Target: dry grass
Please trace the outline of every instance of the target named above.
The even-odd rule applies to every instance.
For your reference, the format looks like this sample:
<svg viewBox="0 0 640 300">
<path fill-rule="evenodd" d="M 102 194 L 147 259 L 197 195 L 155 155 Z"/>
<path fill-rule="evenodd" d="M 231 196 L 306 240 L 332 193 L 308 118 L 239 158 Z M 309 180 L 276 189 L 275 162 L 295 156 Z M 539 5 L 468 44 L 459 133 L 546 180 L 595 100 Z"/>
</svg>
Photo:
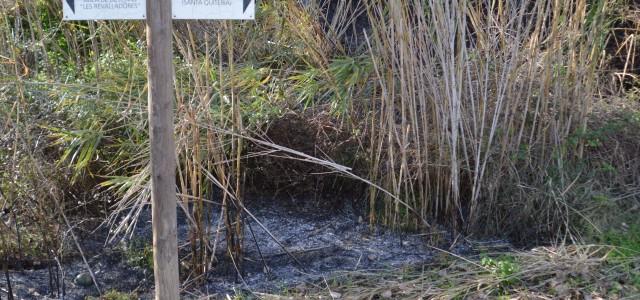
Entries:
<svg viewBox="0 0 640 300">
<path fill-rule="evenodd" d="M 528 187 L 550 186 L 564 196 L 571 190 L 573 180 L 567 166 L 584 156 L 584 142 L 568 143 L 573 133 L 585 129 L 593 103 L 598 100 L 598 67 L 602 60 L 603 37 L 606 33 L 605 17 L 613 3 L 609 1 L 519 1 L 407 1 L 388 2 L 368 1 L 367 10 L 374 27 L 369 39 L 370 51 L 380 88 L 380 97 L 375 99 L 373 124 L 378 124 L 368 147 L 372 157 L 371 178 L 409 203 L 425 218 L 440 218 L 459 228 L 499 230 L 526 216 L 531 216 L 544 225 L 534 233 L 545 235 L 566 232 L 566 199 L 556 199 L 544 205 L 536 205 Z M 382 201 L 382 223 L 415 226 L 415 221 L 390 199 Z M 376 194 L 371 192 L 371 221 L 375 221 L 376 211 L 380 206 L 375 205 Z"/>
<path fill-rule="evenodd" d="M 640 287 L 632 276 L 638 276 L 638 258 L 612 263 L 608 256 L 613 249 L 607 246 L 594 246 L 542 247 L 528 251 L 497 254 L 476 258 L 464 259 L 444 253 L 436 263 L 417 269 L 378 270 L 353 272 L 338 275 L 315 287 L 311 285 L 291 290 L 289 295 L 260 295 L 267 299 L 290 299 L 295 298 L 318 299 L 446 299 L 631 299 L 640 296 Z"/>
</svg>

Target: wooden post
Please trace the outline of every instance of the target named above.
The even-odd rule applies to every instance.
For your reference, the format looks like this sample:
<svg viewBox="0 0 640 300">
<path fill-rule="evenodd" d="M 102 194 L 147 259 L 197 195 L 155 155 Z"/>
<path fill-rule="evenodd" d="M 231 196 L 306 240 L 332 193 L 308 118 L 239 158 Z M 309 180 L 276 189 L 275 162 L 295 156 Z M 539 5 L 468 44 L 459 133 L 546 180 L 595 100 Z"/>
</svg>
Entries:
<svg viewBox="0 0 640 300">
<path fill-rule="evenodd" d="M 175 175 L 176 164 L 173 117 L 173 78 L 172 45 L 172 17 L 171 0 L 147 0 L 147 23 L 148 65 L 148 87 L 149 123 L 151 150 L 151 166 L 152 178 L 151 183 L 153 242 L 153 249 L 155 284 L 155 299 L 178 300 L 179 296 L 178 260 L 177 235 Z"/>
</svg>

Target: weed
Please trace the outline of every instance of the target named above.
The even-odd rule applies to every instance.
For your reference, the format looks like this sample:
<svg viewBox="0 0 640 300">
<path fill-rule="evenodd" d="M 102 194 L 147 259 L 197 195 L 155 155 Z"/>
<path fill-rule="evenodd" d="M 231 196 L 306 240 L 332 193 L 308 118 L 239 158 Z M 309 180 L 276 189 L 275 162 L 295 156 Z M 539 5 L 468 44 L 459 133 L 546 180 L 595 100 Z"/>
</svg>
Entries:
<svg viewBox="0 0 640 300">
<path fill-rule="evenodd" d="M 501 285 L 508 286 L 515 284 L 519 281 L 517 274 L 521 268 L 517 263 L 515 257 L 504 255 L 496 258 L 493 258 L 486 256 L 481 259 L 480 264 L 489 270 L 491 274 L 495 276 L 501 281 Z"/>
<path fill-rule="evenodd" d="M 640 225 L 636 224 L 626 225 L 629 228 L 624 228 L 621 230 L 609 230 L 603 234 L 602 241 L 604 243 L 615 247 L 611 254 L 611 259 L 626 259 L 636 257 L 640 257 Z"/>
<path fill-rule="evenodd" d="M 129 265 L 135 266 L 151 271 L 153 270 L 153 249 L 151 245 L 147 242 L 143 240 L 139 239 L 132 239 L 129 243 L 124 249 L 125 259 Z"/>
<path fill-rule="evenodd" d="M 98 298 L 90 296 L 86 297 L 85 300 L 134 300 L 138 299 L 138 296 L 134 294 L 121 292 L 114 290 L 110 290 L 100 297 Z"/>
</svg>

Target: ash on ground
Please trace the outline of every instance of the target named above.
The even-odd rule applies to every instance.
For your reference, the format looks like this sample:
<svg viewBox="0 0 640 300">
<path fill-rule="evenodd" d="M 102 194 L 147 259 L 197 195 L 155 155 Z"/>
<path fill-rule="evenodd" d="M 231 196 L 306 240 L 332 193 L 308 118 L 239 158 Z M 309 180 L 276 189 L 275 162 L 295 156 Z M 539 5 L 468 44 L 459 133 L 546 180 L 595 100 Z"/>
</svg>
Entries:
<svg viewBox="0 0 640 300">
<path fill-rule="evenodd" d="M 342 205 L 322 206 L 310 201 L 254 199 L 246 206 L 264 227 L 247 215 L 245 223 L 243 274 L 239 275 L 231 262 L 224 254 L 224 234 L 220 235 L 221 239 L 216 256 L 220 259 L 213 270 L 207 274 L 205 282 L 196 287 L 189 287 L 183 297 L 232 294 L 238 291 L 253 292 L 275 292 L 304 284 L 318 284 L 340 272 L 371 270 L 380 270 L 405 266 L 414 267 L 429 263 L 437 252 L 429 244 L 428 235 L 404 233 L 377 226 L 373 227 L 363 220 L 363 216 L 347 202 Z M 106 230 L 84 237 L 83 248 L 102 291 L 117 290 L 123 292 L 134 292 L 144 299 L 153 297 L 153 278 L 150 270 L 130 264 L 121 246 L 103 246 Z M 61 292 L 61 286 L 50 282 L 50 268 L 36 269 L 10 272 L 13 291 L 20 299 L 60 299 L 56 295 Z M 95 286 L 79 286 L 73 279 L 87 269 L 79 256 L 60 263 L 64 274 L 65 299 L 83 299 L 89 295 L 98 295 Z M 150 211 L 146 208 L 141 215 L 133 238 L 150 244 L 151 236 Z M 180 244 L 186 244 L 189 227 L 184 217 L 179 214 L 178 228 Z M 470 250 L 464 243 L 458 243 L 448 251 L 463 255 Z M 0 279 L 0 287 L 6 291 L 6 281 Z M 450 243 L 451 239 L 444 234 L 443 243 Z M 211 225 L 215 229 L 218 221 L 214 219 Z M 276 241 L 264 228 L 269 230 L 276 237 Z"/>
</svg>

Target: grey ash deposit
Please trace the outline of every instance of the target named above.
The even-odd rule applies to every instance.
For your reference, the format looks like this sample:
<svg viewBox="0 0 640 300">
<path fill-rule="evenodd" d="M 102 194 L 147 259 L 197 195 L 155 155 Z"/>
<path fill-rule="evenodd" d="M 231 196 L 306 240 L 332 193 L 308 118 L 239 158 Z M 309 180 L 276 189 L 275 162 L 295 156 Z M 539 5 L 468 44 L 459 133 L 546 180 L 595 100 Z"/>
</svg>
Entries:
<svg viewBox="0 0 640 300">
<path fill-rule="evenodd" d="M 218 253 L 220 260 L 215 269 L 207 274 L 206 282 L 202 286 L 189 288 L 190 296 L 232 293 L 236 290 L 260 292 L 281 292 L 284 287 L 291 287 L 303 284 L 316 284 L 338 273 L 348 271 L 381 269 L 406 266 L 416 266 L 430 262 L 436 252 L 428 244 L 424 235 L 403 233 L 380 227 L 371 228 L 357 211 L 347 202 L 339 207 L 322 207 L 313 202 L 291 199 L 284 201 L 274 201 L 270 199 L 253 199 L 247 206 L 255 217 L 278 239 L 279 244 L 254 220 L 247 216 L 245 228 L 245 254 L 243 275 L 239 276 L 232 264 L 222 253 Z M 114 289 L 125 292 L 135 291 L 143 299 L 152 298 L 152 273 L 141 268 L 128 264 L 121 249 L 115 246 L 102 246 L 106 232 L 99 231 L 83 240 L 83 247 L 88 254 L 89 261 L 103 291 Z M 10 272 L 14 290 L 21 299 L 42 299 L 47 295 L 54 299 L 61 299 L 50 295 L 49 272 L 47 268 Z M 95 287 L 81 287 L 73 282 L 74 276 L 86 270 L 80 258 L 76 257 L 63 262 L 66 299 L 82 299 L 87 295 L 96 295 Z M 150 210 L 144 210 L 134 234 L 136 239 L 151 242 Z M 179 219 L 179 238 L 182 245 L 186 242 L 188 227 L 183 217 Z M 452 252 L 463 253 L 469 249 L 463 244 L 452 248 Z M 6 282 L 2 279 L 0 286 L 6 291 Z M 223 239 L 218 251 L 225 251 Z M 214 219 L 211 225 L 214 229 L 218 221 Z"/>
</svg>

